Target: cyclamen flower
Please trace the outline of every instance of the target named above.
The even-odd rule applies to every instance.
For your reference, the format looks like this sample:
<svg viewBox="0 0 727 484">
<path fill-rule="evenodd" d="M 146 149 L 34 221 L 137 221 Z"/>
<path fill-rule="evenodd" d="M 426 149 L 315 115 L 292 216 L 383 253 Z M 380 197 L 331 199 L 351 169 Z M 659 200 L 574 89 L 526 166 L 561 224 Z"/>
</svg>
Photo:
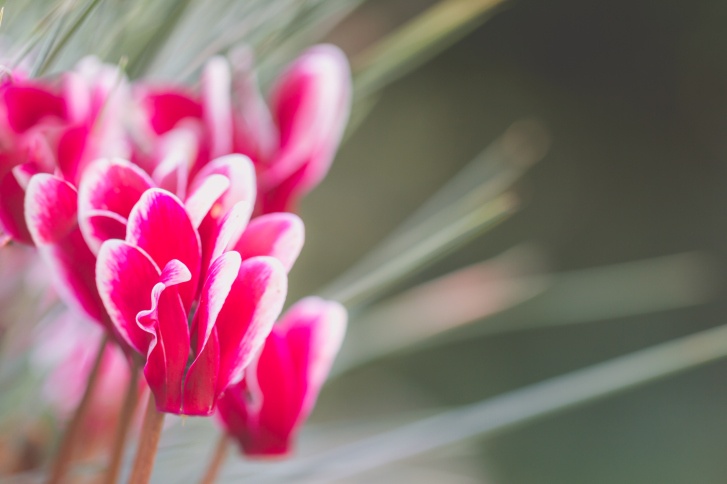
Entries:
<svg viewBox="0 0 727 484">
<path fill-rule="evenodd" d="M 205 218 L 198 212 L 188 209 L 176 196 L 164 189 L 152 188 L 145 191 L 129 213 L 125 240 L 109 239 L 100 246 L 96 270 L 96 280 L 101 297 L 112 321 L 122 338 L 145 359 L 144 373 L 160 411 L 193 415 L 210 415 L 217 400 L 229 385 L 241 380 L 243 372 L 262 345 L 282 307 L 287 289 L 286 268 L 280 260 L 265 254 L 278 255 L 289 267 L 302 246 L 302 232 L 289 224 L 282 237 L 273 236 L 256 246 L 246 244 L 241 232 L 245 222 L 240 215 L 245 203 L 238 203 L 225 215 L 215 238 L 208 268 L 202 266 L 202 250 L 198 225 Z M 299 235 L 295 241 L 279 244 L 290 230 Z M 241 244 L 240 252 L 227 249 Z M 212 202 L 198 205 L 210 208 Z"/>
<path fill-rule="evenodd" d="M 351 82 L 348 64 L 344 55 L 337 47 L 321 44 L 306 51 L 283 73 L 272 90 L 270 110 L 262 99 L 248 59 L 236 59 L 234 77 L 227 62 L 221 58 L 213 58 L 207 64 L 202 75 L 201 92 L 196 94 L 178 86 L 170 85 L 159 87 L 139 85 L 136 90 L 141 110 L 137 115 L 139 130 L 134 137 L 137 141 L 133 160 L 147 171 L 158 185 L 184 197 L 188 182 L 213 158 L 230 153 L 245 154 L 253 160 L 258 176 L 257 214 L 291 210 L 299 198 L 317 185 L 327 172 L 341 138 L 349 114 Z"/>
<path fill-rule="evenodd" d="M 345 309 L 337 303 L 311 297 L 300 301 L 292 307 L 274 327 L 255 363 L 250 365 L 243 380 L 237 385 L 230 387 L 218 403 L 218 415 L 227 431 L 239 444 L 244 454 L 256 456 L 287 454 L 292 447 L 295 434 L 312 410 L 320 390 L 326 379 L 344 336 L 347 317 Z"/>
<path fill-rule="evenodd" d="M 15 241 L 32 244 L 32 238 L 24 219 L 24 196 L 30 177 L 37 173 L 54 173 L 75 184 L 87 163 L 100 156 L 123 155 L 126 149 L 119 111 L 125 104 L 126 88 L 123 75 L 115 67 L 102 64 L 93 58 L 86 58 L 79 63 L 75 70 L 65 73 L 57 83 L 38 79 L 27 79 L 22 73 L 14 72 L 0 82 L 0 227 Z"/>
</svg>

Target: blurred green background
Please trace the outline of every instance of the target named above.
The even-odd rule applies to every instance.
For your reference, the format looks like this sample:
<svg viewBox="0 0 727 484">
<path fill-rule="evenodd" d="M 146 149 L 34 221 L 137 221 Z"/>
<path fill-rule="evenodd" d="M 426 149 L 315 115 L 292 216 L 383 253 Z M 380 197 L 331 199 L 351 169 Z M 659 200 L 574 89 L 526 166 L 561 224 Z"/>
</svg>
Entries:
<svg viewBox="0 0 727 484">
<path fill-rule="evenodd" d="M 727 3 L 716 1 L 616 1 L 606 2 L 514 0 L 506 3 L 480 27 L 431 61 L 386 88 L 364 122 L 343 147 L 327 180 L 301 206 L 309 238 L 290 285 L 299 295 L 314 291 L 356 261 L 517 119 L 534 116 L 550 132 L 551 148 L 517 185 L 523 208 L 510 219 L 397 287 L 401 289 L 491 257 L 526 241 L 539 250 L 556 273 L 695 251 L 706 257 L 694 282 L 705 296 L 706 303 L 610 318 L 608 292 L 591 295 L 604 306 L 583 322 L 452 338 L 387 357 L 345 373 L 325 388 L 312 422 L 396 422 L 447 407 L 469 403 L 680 336 L 725 323 L 724 255 L 727 244 L 727 34 Z M 355 482 L 630 483 L 723 483 L 727 474 L 727 390 L 724 385 L 727 362 L 719 362 L 533 423 L 488 439 L 471 440 L 362 475 Z M 368 2 L 329 35 L 353 57 L 372 38 L 389 31 L 432 2 L 398 0 Z M 500 325 L 538 321 L 545 294 L 497 317 Z M 554 313 L 567 315 L 570 307 L 588 306 L 588 295 L 574 292 L 560 296 Z M 675 283 L 668 274 L 642 289 L 651 293 Z M 392 320 L 389 331 L 397 333 L 397 322 Z"/>
</svg>

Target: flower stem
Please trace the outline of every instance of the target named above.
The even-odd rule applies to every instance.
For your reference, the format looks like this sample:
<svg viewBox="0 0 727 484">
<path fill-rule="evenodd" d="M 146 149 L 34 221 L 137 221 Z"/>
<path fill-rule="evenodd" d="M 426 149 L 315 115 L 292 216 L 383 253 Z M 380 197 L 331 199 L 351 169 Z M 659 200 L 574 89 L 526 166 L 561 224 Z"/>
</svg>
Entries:
<svg viewBox="0 0 727 484">
<path fill-rule="evenodd" d="M 152 472 L 165 414 L 157 410 L 153 393 L 150 392 L 138 447 L 129 481 L 130 483 L 139 484 L 145 484 L 149 482 Z"/>
<path fill-rule="evenodd" d="M 223 433 L 219 439 L 214 453 L 204 476 L 200 482 L 203 484 L 213 484 L 216 480 L 218 474 L 226 457 L 230 439 L 226 433 Z"/>
<path fill-rule="evenodd" d="M 117 482 L 123 456 L 131 425 L 131 421 L 136 409 L 139 395 L 139 365 L 133 360 L 130 364 L 130 377 L 125 398 L 115 433 L 110 462 L 105 475 L 103 482 L 107 484 L 114 484 Z"/>
<path fill-rule="evenodd" d="M 71 462 L 75 445 L 79 435 L 79 431 L 86 412 L 88 410 L 92 395 L 98 380 L 101 364 L 105 350 L 109 341 L 108 336 L 105 334 L 99 345 L 98 351 L 90 373 L 88 377 L 86 388 L 77 408 L 68 426 L 62 439 L 50 471 L 49 484 L 58 484 L 63 481 Z"/>
</svg>

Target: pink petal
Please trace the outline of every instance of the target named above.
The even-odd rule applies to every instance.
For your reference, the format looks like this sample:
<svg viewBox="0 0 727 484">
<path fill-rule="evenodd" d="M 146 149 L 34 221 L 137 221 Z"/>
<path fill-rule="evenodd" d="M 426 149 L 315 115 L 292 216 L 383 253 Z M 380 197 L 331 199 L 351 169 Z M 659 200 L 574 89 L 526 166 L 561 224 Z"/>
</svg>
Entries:
<svg viewBox="0 0 727 484">
<path fill-rule="evenodd" d="M 230 293 L 233 284 L 237 278 L 241 264 L 241 258 L 237 252 L 228 252 L 215 260 L 211 267 L 203 288 L 199 307 L 195 316 L 196 344 L 192 345 L 196 356 L 190 368 L 185 381 L 184 408 L 186 414 L 203 415 L 209 415 L 213 410 L 218 395 L 217 386 L 217 376 L 220 358 L 220 347 L 214 325 Z"/>
<path fill-rule="evenodd" d="M 125 233 L 126 221 L 133 207 L 145 191 L 153 186 L 153 182 L 146 173 L 137 166 L 127 161 L 120 159 L 101 159 L 91 164 L 84 173 L 79 186 L 79 222 L 80 228 L 89 246 L 93 252 L 97 252 L 103 242 L 113 236 L 118 238 L 118 232 L 116 227 L 109 233 L 109 224 L 114 225 L 107 220 L 98 218 L 101 214 L 123 224 Z"/>
<path fill-rule="evenodd" d="M 25 192 L 16 179 L 12 174 L 8 174 L 0 178 L 0 228 L 10 236 L 10 238 L 21 243 L 32 244 L 32 238 L 29 232 L 25 221 L 24 210 Z"/>
<path fill-rule="evenodd" d="M 66 113 L 65 104 L 62 98 L 39 84 L 33 84 L 28 81 L 21 84 L 10 84 L 6 86 L 2 94 L 8 122 L 11 128 L 18 133 L 24 132 L 45 119 L 52 118 L 65 119 Z"/>
<path fill-rule="evenodd" d="M 163 267 L 174 258 L 180 261 L 191 271 L 191 280 L 180 285 L 178 289 L 186 310 L 189 311 L 196 294 L 200 269 L 200 246 L 199 237 L 182 204 L 174 195 L 163 190 L 154 188 L 146 191 L 129 215 L 126 241 L 144 250 L 159 267 Z"/>
<path fill-rule="evenodd" d="M 77 225 L 77 193 L 71 185 L 57 177 L 46 174 L 37 174 L 29 181 L 25 204 L 25 216 L 31 236 L 45 262 L 51 268 L 56 290 L 68 304 L 77 308 L 102 325 L 108 326 L 108 319 L 96 287 L 94 274 L 95 258 L 86 245 Z"/>
<path fill-rule="evenodd" d="M 199 129 L 193 120 L 183 120 L 178 126 L 161 136 L 157 142 L 157 164 L 152 174 L 152 178 L 158 186 L 176 194 L 183 199 L 185 198 L 191 170 L 199 152 Z"/>
<path fill-rule="evenodd" d="M 265 255 L 277 258 L 283 265 L 287 272 L 291 269 L 303 246 L 304 240 L 304 226 L 302 220 L 296 215 L 289 213 L 273 213 L 257 217 L 250 222 L 236 245 L 234 250 L 238 251 L 244 259 L 261 255 Z"/>
<path fill-rule="evenodd" d="M 215 324 L 220 344 L 220 363 L 217 388 L 219 394 L 228 386 L 241 380 L 245 369 L 262 346 L 282 308 L 287 290 L 287 279 L 284 267 L 278 260 L 270 257 L 254 257 L 243 262 L 236 279 Z"/>
<path fill-rule="evenodd" d="M 190 118 L 201 119 L 202 115 L 202 107 L 200 103 L 185 93 L 171 89 L 166 90 L 158 90 L 147 94 L 144 100 L 149 114 L 149 120 L 152 128 L 156 134 L 162 134 L 167 132 L 174 128 L 181 119 Z"/>
<path fill-rule="evenodd" d="M 155 397 L 156 406 L 159 411 L 175 413 L 182 413 L 182 383 L 189 353 L 190 345 L 186 314 L 175 286 L 181 283 L 189 281 L 191 275 L 188 269 L 180 261 L 172 260 L 166 266 L 160 275 L 160 282 L 152 288 L 150 309 L 141 311 L 136 316 L 137 325 L 151 335 L 144 372 L 148 384 Z"/>
<path fill-rule="evenodd" d="M 66 179 L 76 183 L 84 169 L 83 157 L 88 143 L 89 135 L 89 128 L 83 125 L 71 127 L 65 130 L 58 140 L 57 155 L 58 166 Z"/>
<path fill-rule="evenodd" d="M 232 149 L 232 120 L 230 92 L 231 77 L 229 67 L 224 58 L 220 57 L 213 57 L 206 64 L 202 79 L 202 89 L 204 116 L 211 140 L 210 157 L 215 158 L 230 153 Z"/>
<path fill-rule="evenodd" d="M 195 189 L 186 200 L 185 207 L 195 228 L 199 227 L 203 220 L 215 203 L 227 190 L 230 186 L 230 180 L 225 176 L 218 174 L 212 174 L 204 179 Z"/>
<path fill-rule="evenodd" d="M 291 356 L 297 368 L 303 369 L 304 373 L 298 376 L 302 383 L 301 389 L 303 393 L 299 421 L 307 418 L 327 377 L 344 338 L 347 321 L 347 313 L 344 307 L 337 302 L 324 300 L 316 297 L 309 297 L 298 302 L 288 310 L 276 327 L 285 332 Z"/>
<path fill-rule="evenodd" d="M 150 295 L 160 278 L 160 270 L 146 253 L 124 241 L 118 240 L 109 240 L 103 243 L 99 252 L 96 267 L 96 281 L 101 298 L 113 324 L 120 335 L 132 348 L 143 355 L 147 354 L 152 337 L 137 324 L 137 314 L 149 308 Z"/>
<path fill-rule="evenodd" d="M 302 193 L 310 189 L 325 176 L 343 133 L 350 109 L 351 87 L 350 73 L 346 57 L 337 47 L 330 45 L 318 45 L 304 52 L 281 77 L 273 90 L 272 101 L 273 109 L 280 131 L 280 150 L 270 169 L 264 173 L 261 184 L 266 190 L 281 183 L 305 165 L 311 165 L 298 182 L 299 187 L 296 191 Z"/>
</svg>

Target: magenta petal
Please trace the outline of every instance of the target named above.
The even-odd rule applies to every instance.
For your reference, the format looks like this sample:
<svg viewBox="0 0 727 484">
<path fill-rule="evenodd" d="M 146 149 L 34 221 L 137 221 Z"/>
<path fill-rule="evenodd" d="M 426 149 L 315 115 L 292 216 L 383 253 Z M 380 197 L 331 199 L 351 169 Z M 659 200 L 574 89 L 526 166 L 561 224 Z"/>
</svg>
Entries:
<svg viewBox="0 0 727 484">
<path fill-rule="evenodd" d="M 95 217 L 103 211 L 117 214 L 120 218 L 113 217 L 118 221 L 123 220 L 124 226 L 133 207 L 145 191 L 153 186 L 153 182 L 146 173 L 137 166 L 127 161 L 119 159 L 101 159 L 91 164 L 85 171 L 79 186 L 79 224 L 84 237 L 92 251 L 97 252 L 101 244 L 111 236 L 108 232 L 108 221 Z M 112 235 L 119 236 L 115 230 Z"/>
<path fill-rule="evenodd" d="M 230 181 L 231 185 L 224 195 L 218 200 L 219 206 L 211 215 L 219 221 L 236 203 L 243 201 L 253 206 L 256 198 L 256 190 L 255 169 L 249 157 L 237 154 L 230 154 L 216 159 L 207 164 L 197 175 L 192 185 L 193 191 L 210 175 L 217 174 L 226 176 Z"/>
<path fill-rule="evenodd" d="M 321 180 L 327 171 L 342 135 L 349 114 L 351 83 L 348 62 L 340 49 L 332 45 L 318 45 L 307 50 L 292 64 L 280 78 L 273 91 L 272 100 L 274 114 L 280 130 L 280 150 L 270 169 L 266 171 L 260 183 L 268 189 L 274 187 L 295 173 L 305 164 L 311 165 L 305 170 L 306 176 L 298 182 L 300 191 L 306 191 Z"/>
<path fill-rule="evenodd" d="M 273 213 L 257 217 L 250 222 L 235 247 L 244 259 L 261 255 L 273 256 L 280 261 L 288 272 L 291 269 L 303 246 L 304 240 L 304 226 L 302 220 L 296 215 L 289 213 Z"/>
<path fill-rule="evenodd" d="M 143 249 L 159 267 L 164 267 L 169 261 L 176 259 L 182 262 L 190 271 L 192 276 L 189 282 L 182 283 L 178 288 L 186 310 L 189 311 L 196 294 L 200 269 L 200 246 L 199 237 L 190 219 L 181 202 L 172 194 L 160 189 L 151 189 L 146 191 L 132 210 L 128 220 L 126 241 Z"/>
<path fill-rule="evenodd" d="M 230 180 L 225 176 L 218 174 L 212 174 L 204 179 L 192 192 L 185 202 L 185 206 L 194 227 L 198 228 L 215 203 L 225 192 L 230 186 Z"/>
<path fill-rule="evenodd" d="M 215 260 L 210 269 L 202 291 L 200 303 L 196 316 L 194 327 L 196 331 L 196 345 L 193 349 L 196 356 L 190 368 L 185 381 L 184 400 L 184 409 L 186 414 L 203 415 L 209 415 L 213 410 L 218 395 L 217 388 L 217 379 L 220 357 L 220 350 L 218 338 L 214 326 L 220 312 L 238 275 L 242 260 L 237 252 L 228 252 Z"/>
<path fill-rule="evenodd" d="M 290 354 L 296 367 L 305 370 L 297 377 L 301 383 L 301 407 L 298 417 L 299 421 L 307 418 L 327 377 L 344 338 L 347 321 L 347 312 L 341 304 L 333 301 L 328 301 L 315 297 L 309 297 L 298 302 L 287 311 L 276 328 L 285 333 Z"/>
<path fill-rule="evenodd" d="M 61 297 L 69 304 L 81 310 L 92 319 L 107 327 L 108 321 L 103 305 L 96 287 L 94 274 L 95 258 L 87 247 L 77 226 L 77 193 L 71 185 L 57 177 L 46 174 L 39 174 L 32 177 L 29 183 L 25 203 L 25 216 L 29 231 L 43 258 L 52 271 L 56 289 Z"/>
<path fill-rule="evenodd" d="M 15 176 L 10 173 L 0 178 L 0 228 L 9 235 L 11 239 L 27 244 L 32 244 L 32 238 L 28 230 L 25 220 L 24 214 L 25 192 L 18 182 Z"/>
<path fill-rule="evenodd" d="M 234 205 L 220 223 L 214 242 L 213 248 L 210 259 L 213 261 L 219 257 L 230 248 L 232 244 L 236 243 L 244 232 L 249 218 L 250 210 L 250 205 L 246 202 L 240 202 Z"/>
<path fill-rule="evenodd" d="M 151 335 L 144 372 L 148 384 L 155 397 L 156 406 L 159 411 L 175 413 L 182 413 L 182 383 L 189 353 L 190 345 L 186 314 L 175 285 L 189 281 L 191 275 L 188 269 L 180 261 L 172 260 L 167 264 L 160 277 L 161 281 L 154 286 L 151 293 L 151 308 L 138 312 L 136 319 L 138 326 Z"/>
<path fill-rule="evenodd" d="M 121 240 L 109 240 L 102 245 L 98 255 L 96 267 L 96 281 L 101 298 L 113 324 L 120 335 L 130 346 L 143 355 L 147 354 L 152 337 L 137 324 L 137 316 L 140 312 L 149 309 L 149 297 L 160 278 L 160 271 L 148 255 L 141 250 Z"/>
<path fill-rule="evenodd" d="M 254 257 L 243 262 L 236 279 L 215 323 L 220 344 L 220 363 L 217 390 L 219 394 L 229 385 L 241 380 L 245 369 L 261 348 L 282 308 L 287 290 L 287 279 L 284 267 L 278 260 L 270 257 Z"/>
</svg>

